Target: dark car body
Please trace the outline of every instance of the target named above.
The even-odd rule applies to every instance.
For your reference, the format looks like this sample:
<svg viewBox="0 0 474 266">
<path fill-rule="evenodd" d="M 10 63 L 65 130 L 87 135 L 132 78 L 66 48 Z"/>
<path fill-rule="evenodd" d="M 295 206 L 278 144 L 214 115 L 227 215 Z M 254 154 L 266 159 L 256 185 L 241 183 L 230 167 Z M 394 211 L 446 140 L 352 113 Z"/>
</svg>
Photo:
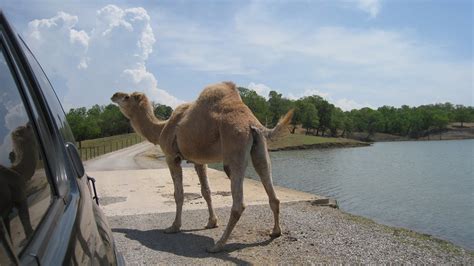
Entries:
<svg viewBox="0 0 474 266">
<path fill-rule="evenodd" d="M 76 148 L 74 138 L 67 122 L 65 114 L 55 93 L 41 67 L 18 33 L 11 27 L 4 14 L 0 10 L 0 215 L 0 265 L 18 264 L 31 265 L 58 265 L 62 264 L 97 265 L 123 264 L 123 259 L 116 250 L 111 231 L 104 215 L 93 196 L 95 196 L 95 188 L 86 174 Z"/>
</svg>

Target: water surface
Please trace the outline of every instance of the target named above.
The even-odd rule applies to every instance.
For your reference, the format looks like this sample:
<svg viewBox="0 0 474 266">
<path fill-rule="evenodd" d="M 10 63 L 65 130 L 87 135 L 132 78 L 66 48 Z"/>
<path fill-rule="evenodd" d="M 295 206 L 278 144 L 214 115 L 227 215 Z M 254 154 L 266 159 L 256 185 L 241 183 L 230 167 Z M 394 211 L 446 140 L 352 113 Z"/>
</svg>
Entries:
<svg viewBox="0 0 474 266">
<path fill-rule="evenodd" d="M 377 143 L 369 147 L 317 150 L 285 151 L 271 153 L 274 184 L 281 186 L 330 197 L 337 199 L 341 209 L 354 214 L 364 216 L 384 224 L 412 229 L 416 231 L 433 235 L 470 249 L 474 249 L 474 173 L 473 169 L 474 151 L 474 140 L 461 140 L 455 141 L 394 142 Z M 248 167 L 248 175 L 254 178 L 258 178 L 252 167 Z"/>
</svg>

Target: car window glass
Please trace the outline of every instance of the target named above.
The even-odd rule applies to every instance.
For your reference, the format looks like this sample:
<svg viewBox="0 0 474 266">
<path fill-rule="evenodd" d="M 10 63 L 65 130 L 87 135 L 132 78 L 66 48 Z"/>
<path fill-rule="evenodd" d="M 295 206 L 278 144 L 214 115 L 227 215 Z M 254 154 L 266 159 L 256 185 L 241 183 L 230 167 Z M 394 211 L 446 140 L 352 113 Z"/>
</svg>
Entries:
<svg viewBox="0 0 474 266">
<path fill-rule="evenodd" d="M 75 141 L 71 130 L 67 122 L 65 114 L 61 104 L 54 90 L 49 81 L 42 68 L 33 55 L 22 39 L 20 37 L 20 43 L 27 57 L 31 67 L 39 83 L 53 115 L 56 122 L 58 128 L 60 129 L 60 133 L 65 141 L 66 142 L 68 141 L 74 143 Z"/>
<path fill-rule="evenodd" d="M 37 228 L 52 202 L 52 188 L 47 177 L 40 145 L 34 126 L 30 120 L 20 94 L 19 89 L 5 55 L 5 50 L 0 45 L 0 168 L 0 214 L 12 243 L 15 253 L 19 254 Z"/>
</svg>

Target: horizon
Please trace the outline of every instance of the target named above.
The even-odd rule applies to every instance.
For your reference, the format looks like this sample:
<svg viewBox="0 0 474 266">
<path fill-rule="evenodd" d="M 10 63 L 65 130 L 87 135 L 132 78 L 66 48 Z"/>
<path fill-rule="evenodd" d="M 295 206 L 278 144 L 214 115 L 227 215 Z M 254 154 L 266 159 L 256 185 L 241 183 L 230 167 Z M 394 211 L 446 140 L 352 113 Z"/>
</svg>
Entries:
<svg viewBox="0 0 474 266">
<path fill-rule="evenodd" d="M 58 1 L 35 3 L 7 0 L 1 6 L 13 25 L 23 37 L 44 68 L 66 110 L 73 108 L 109 104 L 111 95 L 116 91 L 143 91 L 153 101 L 173 107 L 180 103 L 194 100 L 206 85 L 230 79 L 241 87 L 252 89 L 266 98 L 271 89 L 292 100 L 311 95 L 319 95 L 345 111 L 367 107 L 374 109 L 383 106 L 416 106 L 450 102 L 455 105 L 473 106 L 473 5 L 472 1 L 424 2 L 380 1 L 376 0 L 285 2 L 222 2 L 208 1 L 197 3 L 184 1 L 151 3 L 144 1 L 114 1 L 104 5 L 89 1 L 63 3 Z"/>
</svg>

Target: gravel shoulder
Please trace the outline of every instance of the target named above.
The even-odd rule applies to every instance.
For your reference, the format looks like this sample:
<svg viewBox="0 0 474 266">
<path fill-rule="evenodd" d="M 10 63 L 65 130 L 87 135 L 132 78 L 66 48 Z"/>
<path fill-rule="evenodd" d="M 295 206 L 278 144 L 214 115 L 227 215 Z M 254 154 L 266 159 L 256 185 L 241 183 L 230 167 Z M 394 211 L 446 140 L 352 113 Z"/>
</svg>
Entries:
<svg viewBox="0 0 474 266">
<path fill-rule="evenodd" d="M 227 245 L 224 252 L 217 254 L 210 254 L 205 251 L 206 247 L 213 245 L 214 241 L 220 237 L 225 225 L 214 229 L 203 229 L 207 219 L 207 210 L 188 210 L 183 213 L 183 232 L 175 234 L 164 234 L 163 229 L 173 222 L 174 212 L 167 213 L 108 217 L 119 249 L 129 264 L 292 264 L 335 263 L 377 263 L 470 264 L 474 262 L 472 254 L 447 242 L 416 233 L 412 231 L 380 225 L 370 220 L 345 213 L 339 210 L 326 207 L 314 206 L 309 202 L 282 203 L 281 215 L 283 234 L 280 238 L 272 239 L 268 236 L 272 226 L 272 213 L 267 205 L 251 205 L 246 208 Z M 229 207 L 217 209 L 218 218 L 227 220 L 230 211 Z"/>
</svg>

